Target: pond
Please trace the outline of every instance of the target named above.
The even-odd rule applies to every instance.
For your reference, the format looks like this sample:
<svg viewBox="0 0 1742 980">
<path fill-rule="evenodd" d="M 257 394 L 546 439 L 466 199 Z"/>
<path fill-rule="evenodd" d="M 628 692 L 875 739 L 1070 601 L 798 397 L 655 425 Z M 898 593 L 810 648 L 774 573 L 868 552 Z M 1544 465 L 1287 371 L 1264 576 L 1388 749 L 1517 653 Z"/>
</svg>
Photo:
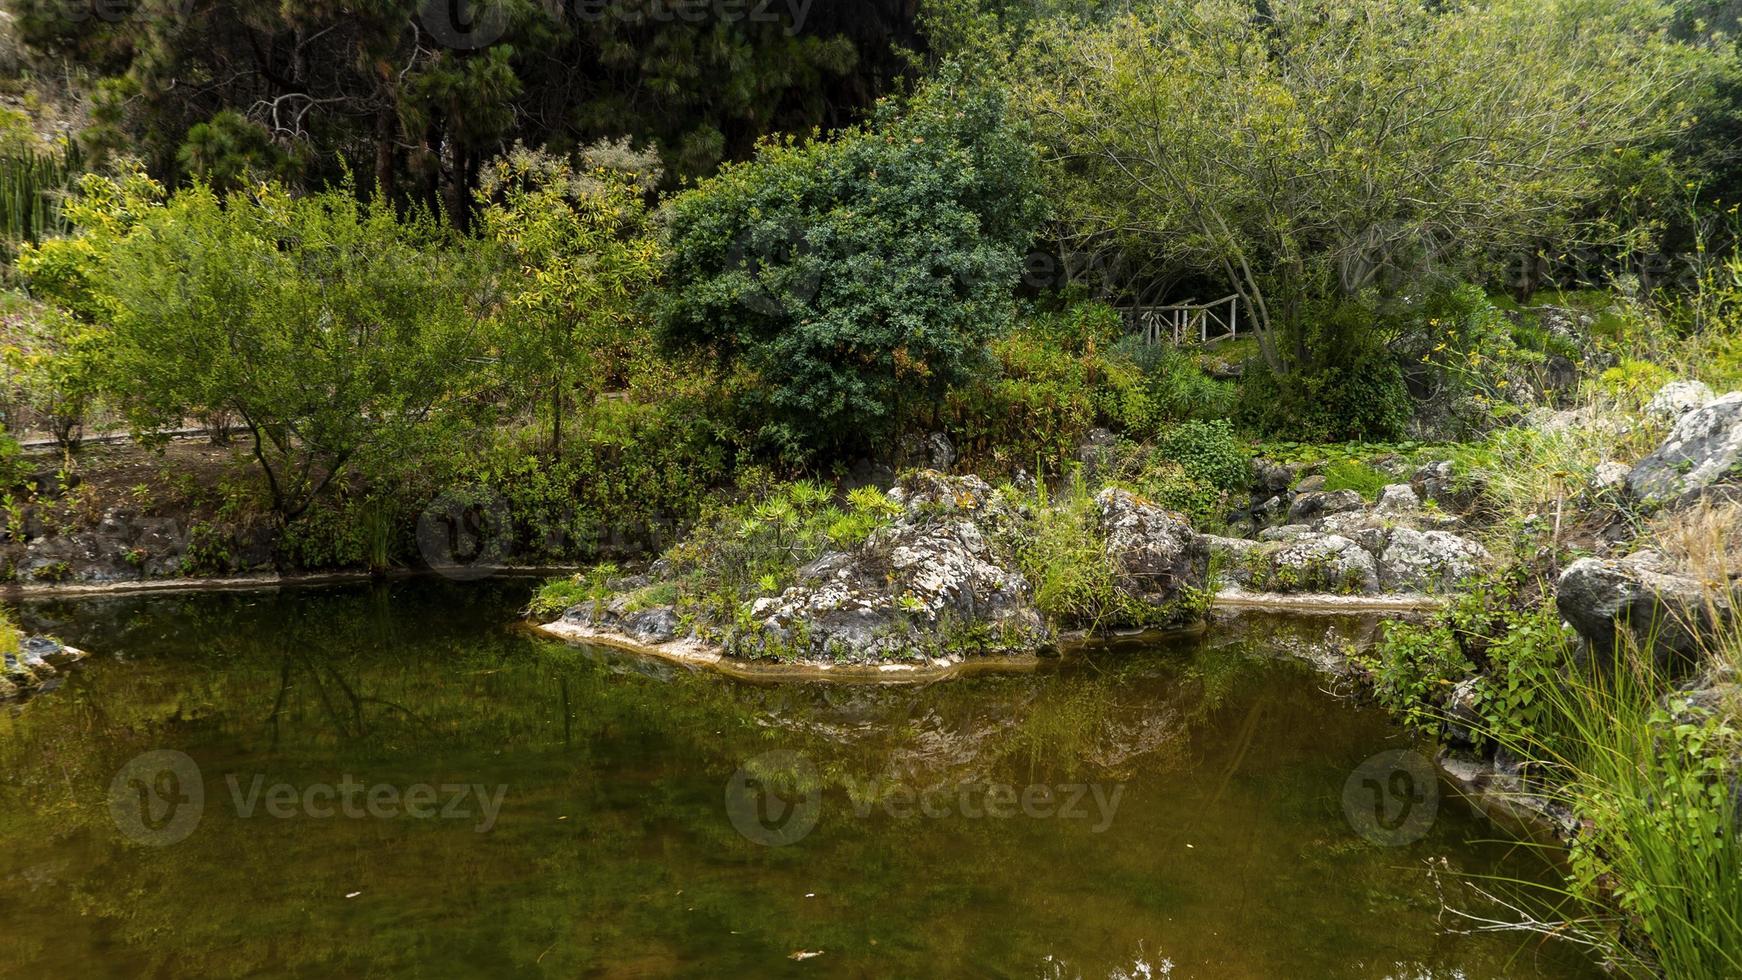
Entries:
<svg viewBox="0 0 1742 980">
<path fill-rule="evenodd" d="M 1551 880 L 1544 857 L 1510 842 L 1419 770 L 1419 750 L 1380 714 L 1333 696 L 1323 675 L 1289 651 L 1322 644 L 1350 621 L 1245 617 L 1198 634 L 1069 657 L 1027 673 L 966 676 L 928 685 L 757 684 L 541 638 L 513 624 L 532 583 L 405 581 L 277 592 L 184 594 L 29 603 L 24 619 L 94 653 L 55 690 L 0 712 L 0 975 L 782 976 L 1577 977 L 1598 972 L 1573 949 L 1512 934 L 1454 935 L 1451 908 L 1494 916 L 1467 876 Z"/>
</svg>

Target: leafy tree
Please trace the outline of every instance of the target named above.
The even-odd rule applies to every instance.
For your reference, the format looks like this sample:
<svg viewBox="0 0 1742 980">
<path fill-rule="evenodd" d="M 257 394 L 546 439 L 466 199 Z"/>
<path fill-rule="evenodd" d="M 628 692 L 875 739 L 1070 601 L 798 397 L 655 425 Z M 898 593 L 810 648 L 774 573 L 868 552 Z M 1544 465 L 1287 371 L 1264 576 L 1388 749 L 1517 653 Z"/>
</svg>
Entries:
<svg viewBox="0 0 1742 980">
<path fill-rule="evenodd" d="M 549 407 L 551 453 L 561 454 L 563 420 L 576 387 L 591 391 L 613 380 L 634 336 L 646 332 L 639 304 L 660 273 L 660 247 L 648 231 L 645 196 L 660 175 L 654 159 L 631 153 L 626 144 L 604 144 L 585 153 L 579 168 L 566 158 L 518 147 L 484 169 L 478 193 L 479 233 L 501 251 L 515 272 L 508 277 L 500 345 L 509 370 L 521 392 Z"/>
<path fill-rule="evenodd" d="M 743 158 L 768 133 L 844 124 L 864 110 L 902 66 L 892 43 L 914 43 L 912 8 L 899 0 L 815 0 L 795 20 L 786 4 L 649 3 L 644 0 L 390 0 L 263 3 L 234 0 L 6 0 L 19 36 L 35 54 L 64 61 L 67 77 L 90 78 L 88 126 L 80 136 L 95 159 L 114 152 L 136 153 L 165 181 L 227 169 L 238 161 L 270 164 L 275 175 L 292 168 L 315 186 L 340 178 L 345 160 L 370 169 L 374 183 L 391 195 L 441 206 L 462 223 L 480 169 L 515 140 L 567 150 L 621 135 L 657 144 L 673 177 L 709 174 L 723 158 Z"/>
<path fill-rule="evenodd" d="M 964 377 L 988 340 L 1008 328 L 1014 312 L 1012 292 L 1040 213 L 1030 148 L 1008 119 L 1002 95 L 946 69 L 902 110 L 883 105 L 872 126 L 848 129 L 827 140 L 767 143 L 752 163 L 730 167 L 670 204 L 672 255 L 660 330 L 670 345 L 710 347 L 745 376 L 745 388 L 771 442 L 798 455 L 857 445 L 890 432 L 903 404 L 933 398 Z"/>
<path fill-rule="evenodd" d="M 199 184 L 147 214 L 111 251 L 103 286 L 115 315 L 110 340 L 111 384 L 136 428 L 149 433 L 198 412 L 229 411 L 245 426 L 280 519 L 294 521 L 357 454 L 461 410 L 467 385 L 476 383 L 483 301 L 476 257 L 448 245 L 443 226 L 425 215 L 401 222 L 386 203 L 359 204 L 350 186 L 298 199 L 274 183 L 222 196 Z"/>
<path fill-rule="evenodd" d="M 1021 59 L 1022 87 L 1054 150 L 1048 162 L 1061 193 L 1056 212 L 1091 246 L 1144 254 L 1233 283 L 1245 299 L 1271 371 L 1337 358 L 1342 339 L 1315 347 L 1298 327 L 1310 301 L 1405 284 L 1489 251 L 1550 239 L 1565 247 L 1603 233 L 1597 224 L 1563 219 L 1603 187 L 1599 160 L 1629 147 L 1652 146 L 1688 123 L 1707 58 L 1666 35 L 1670 8 L 1654 0 L 1500 1 L 1481 4 L 1425 4 L 1417 0 L 1272 0 L 1255 11 L 1249 0 L 1160 0 L 1128 14 L 1036 32 Z"/>
</svg>

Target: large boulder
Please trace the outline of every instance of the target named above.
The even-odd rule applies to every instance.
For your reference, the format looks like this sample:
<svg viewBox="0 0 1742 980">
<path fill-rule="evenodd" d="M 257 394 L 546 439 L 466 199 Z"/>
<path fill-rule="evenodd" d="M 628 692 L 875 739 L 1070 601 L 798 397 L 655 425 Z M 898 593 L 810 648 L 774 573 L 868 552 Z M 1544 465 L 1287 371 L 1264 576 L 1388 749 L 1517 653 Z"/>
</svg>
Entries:
<svg viewBox="0 0 1742 980">
<path fill-rule="evenodd" d="M 1688 413 L 1702 407 L 1713 398 L 1713 391 L 1705 384 L 1694 380 L 1677 380 L 1664 385 L 1645 406 L 1644 413 L 1648 418 L 1673 423 Z"/>
<path fill-rule="evenodd" d="M 1629 642 L 1651 652 L 1661 666 L 1676 668 L 1696 662 L 1704 644 L 1722 624 L 1732 619 L 1737 596 L 1726 592 L 1710 590 L 1699 581 L 1657 570 L 1650 561 L 1624 559 L 1613 561 L 1583 557 L 1567 567 L 1558 579 L 1556 600 L 1559 613 L 1585 640 L 1590 656 L 1600 663 L 1612 662 L 1619 647 Z"/>
<path fill-rule="evenodd" d="M 1447 532 L 1435 530 L 1422 531 L 1399 526 L 1391 530 L 1385 539 L 1379 562 L 1380 581 L 1385 591 L 1439 593 L 1450 592 L 1462 581 L 1480 573 L 1491 561 L 1491 555 L 1479 544 Z"/>
<path fill-rule="evenodd" d="M 1197 534 L 1183 516 L 1150 503 L 1122 489 L 1107 488 L 1096 496 L 1100 527 L 1105 539 L 1104 554 L 1114 570 L 1116 586 L 1129 597 L 1153 604 L 1167 603 L 1177 597 L 1183 588 L 1200 584 Z"/>
<path fill-rule="evenodd" d="M 1716 486 L 1736 483 L 1742 476 L 1742 392 L 1732 392 L 1682 415 L 1662 444 L 1648 456 L 1638 462 L 1627 477 L 1627 489 L 1640 502 L 1656 505 L 1677 505 L 1695 500 Z"/>
</svg>

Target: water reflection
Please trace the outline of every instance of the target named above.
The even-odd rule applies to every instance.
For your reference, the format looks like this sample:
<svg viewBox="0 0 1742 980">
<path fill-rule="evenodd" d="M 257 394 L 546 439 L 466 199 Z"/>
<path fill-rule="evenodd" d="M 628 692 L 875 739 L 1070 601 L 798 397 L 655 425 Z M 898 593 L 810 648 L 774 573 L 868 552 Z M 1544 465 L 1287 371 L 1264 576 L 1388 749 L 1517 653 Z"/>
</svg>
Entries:
<svg viewBox="0 0 1742 980">
<path fill-rule="evenodd" d="M 1335 703 L 1326 677 L 1306 664 L 1372 627 L 1362 621 L 1252 618 L 1196 636 L 1047 664 L 1033 673 L 971 677 L 922 687 L 743 683 L 621 653 L 544 641 L 510 625 L 528 584 L 401 583 L 277 594 L 170 596 L 37 604 L 26 615 L 98 655 L 60 690 L 0 719 L 0 900 L 22 941 L 0 951 L 0 973 L 88 975 L 195 972 L 627 975 L 823 972 L 842 976 L 944 972 L 1057 976 L 1578 976 L 1590 967 L 1554 946 L 1522 953 L 1516 939 L 1449 937 L 1437 925 L 1441 895 L 1422 869 L 1430 861 L 1471 872 L 1538 873 L 1504 846 L 1469 843 L 1489 831 L 1461 811 L 1445 810 L 1419 843 L 1384 849 L 1350 831 L 1339 798 L 1346 776 L 1376 751 L 1405 745 L 1380 716 Z M 106 804 L 111 780 L 140 752 L 181 751 L 197 765 L 206 798 L 199 827 L 174 846 L 144 847 L 120 834 Z M 497 785 L 506 788 L 486 834 L 477 821 L 412 815 L 423 788 L 467 787 L 470 810 Z M 321 791 L 346 781 L 392 789 L 394 809 L 352 817 Z M 757 826 L 781 828 L 815 801 L 805 832 L 760 838 L 732 817 L 734 785 Z M 263 794 L 281 784 L 289 795 L 276 817 Z M 1078 786 L 1081 819 L 1058 814 Z"/>
</svg>

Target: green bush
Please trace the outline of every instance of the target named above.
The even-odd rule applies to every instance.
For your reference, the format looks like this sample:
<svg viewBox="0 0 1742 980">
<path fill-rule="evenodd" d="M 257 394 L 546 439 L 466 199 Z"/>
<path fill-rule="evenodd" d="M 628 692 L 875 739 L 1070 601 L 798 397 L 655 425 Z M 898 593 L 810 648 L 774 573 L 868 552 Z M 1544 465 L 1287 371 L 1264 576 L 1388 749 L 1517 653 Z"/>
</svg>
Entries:
<svg viewBox="0 0 1742 980">
<path fill-rule="evenodd" d="M 1187 475 L 1193 479 L 1215 489 L 1233 491 L 1246 489 L 1251 483 L 1251 452 L 1248 446 L 1236 437 L 1231 424 L 1225 418 L 1209 421 L 1192 420 L 1174 426 L 1163 433 L 1157 444 L 1157 452 L 1163 457 L 1177 462 Z"/>
<path fill-rule="evenodd" d="M 1090 429 L 1098 426 L 1127 431 L 1145 431 L 1152 415 L 1137 367 L 1109 352 L 1119 327 L 1118 314 L 1104 304 L 1081 304 L 1059 313 L 1033 315 L 1017 330 L 988 344 L 988 367 L 944 398 L 939 422 L 954 438 L 964 458 L 992 473 L 1039 465 L 1061 470 Z"/>
<path fill-rule="evenodd" d="M 6 433 L 0 433 L 0 491 L 7 490 L 21 486 L 31 477 L 34 467 L 24 458 L 22 448 L 14 437 Z"/>
<path fill-rule="evenodd" d="M 1269 437 L 1304 442 L 1391 441 L 1404 437 L 1412 417 L 1411 403 L 1398 361 L 1380 348 L 1355 352 L 1343 363 L 1320 367 L 1307 367 L 1278 375 L 1257 363 L 1250 366 L 1239 395 L 1235 418 L 1244 426 Z"/>
<path fill-rule="evenodd" d="M 1165 508 L 1185 514 L 1198 529 L 1205 530 L 1219 527 L 1223 524 L 1228 507 L 1229 493 L 1192 476 L 1179 463 L 1165 459 L 1155 459 L 1136 476 L 1126 482 L 1133 491 Z"/>
<path fill-rule="evenodd" d="M 1237 403 L 1238 388 L 1233 382 L 1213 378 L 1206 374 L 1196 358 L 1170 345 L 1145 343 L 1137 336 L 1128 336 L 1119 342 L 1116 351 L 1131 361 L 1142 373 L 1141 389 L 1146 399 L 1151 423 L 1161 423 L 1224 418 L 1234 415 Z"/>
<path fill-rule="evenodd" d="M 1155 605 L 1131 596 L 1118 587 L 1118 569 L 1107 559 L 1096 501 L 1079 471 L 1055 499 L 1031 507 L 1032 516 L 1009 536 L 1020 567 L 1033 587 L 1035 607 L 1049 619 L 1062 625 L 1096 631 L 1112 628 L 1170 625 L 1200 612 L 1203 596 L 1189 593 L 1173 604 Z"/>
<path fill-rule="evenodd" d="M 795 456 L 868 447 L 891 435 L 906 406 L 928 403 L 971 375 L 986 342 L 1009 329 L 1015 313 L 1013 290 L 1041 211 L 1031 147 L 1014 128 L 998 89 L 970 83 L 946 68 L 901 109 L 885 104 L 870 125 L 804 143 L 765 143 L 752 162 L 729 166 L 669 204 L 671 258 L 659 329 L 669 345 L 712 350 L 754 379 L 740 389 L 760 413 L 767 446 Z"/>
</svg>

